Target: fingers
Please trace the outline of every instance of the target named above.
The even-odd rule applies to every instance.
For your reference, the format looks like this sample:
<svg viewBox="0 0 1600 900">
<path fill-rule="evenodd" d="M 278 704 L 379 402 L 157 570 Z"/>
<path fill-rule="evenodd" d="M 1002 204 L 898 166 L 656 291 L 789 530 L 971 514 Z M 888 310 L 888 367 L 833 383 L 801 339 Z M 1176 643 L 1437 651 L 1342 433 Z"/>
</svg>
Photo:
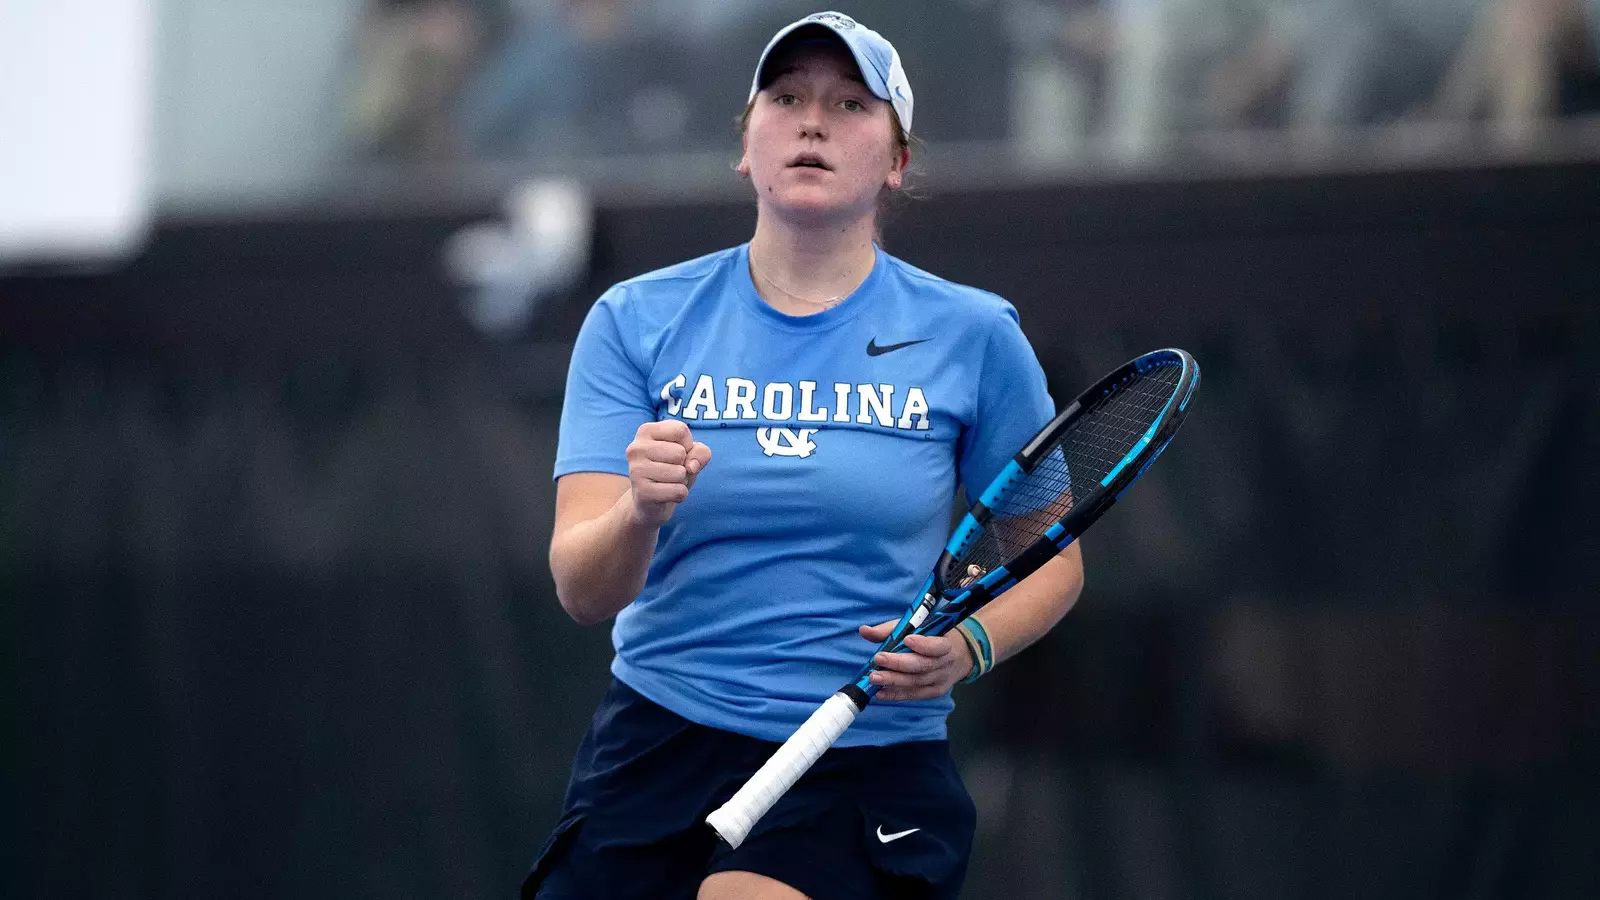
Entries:
<svg viewBox="0 0 1600 900">
<path fill-rule="evenodd" d="M 874 664 L 885 670 L 919 675 L 933 671 L 947 662 L 939 656 L 926 656 L 918 652 L 900 653 L 879 652 L 874 658 Z"/>
<path fill-rule="evenodd" d="M 628 449 L 629 476 L 636 498 L 650 502 L 680 502 L 685 499 L 693 478 L 683 459 L 684 449 L 673 444 L 642 443 L 637 439 Z"/>
<path fill-rule="evenodd" d="M 686 455 L 686 462 L 698 471 L 703 468 L 711 461 L 712 451 L 707 445 L 696 441 L 691 443 Z"/>
<path fill-rule="evenodd" d="M 691 468 L 696 475 L 711 459 L 711 450 L 706 444 L 695 441 L 687 425 L 679 420 L 664 420 L 642 424 L 639 428 L 634 440 L 629 446 L 630 460 L 636 456 L 654 461 L 678 465 L 692 464 Z"/>
<path fill-rule="evenodd" d="M 882 667 L 897 671 L 914 672 L 924 672 L 935 666 L 946 663 L 955 646 L 951 638 L 912 634 L 905 637 L 905 645 L 913 652 L 909 653 L 878 653 L 874 661 Z M 883 636 L 887 639 L 887 627 Z"/>
<path fill-rule="evenodd" d="M 858 632 L 864 639 L 879 643 L 886 641 L 898 620 L 889 620 L 874 626 L 863 625 L 858 627 Z"/>
<path fill-rule="evenodd" d="M 671 516 L 676 505 L 687 499 L 690 488 L 709 462 L 711 455 L 710 448 L 694 440 L 689 427 L 682 421 L 669 419 L 641 424 L 626 451 L 636 522 L 653 526 L 663 525 Z"/>
<path fill-rule="evenodd" d="M 637 431 L 637 437 L 651 440 L 677 444 L 688 450 L 693 444 L 692 434 L 687 424 L 676 418 L 644 423 Z"/>
<path fill-rule="evenodd" d="M 938 637 L 916 634 L 906 636 L 906 645 L 919 655 L 937 658 L 949 655 L 956 646 L 955 642 L 949 637 Z"/>
<path fill-rule="evenodd" d="M 947 694 L 964 673 L 956 663 L 959 658 L 954 652 L 954 645 L 950 638 L 910 634 L 905 641 L 908 652 L 896 653 L 879 652 L 874 658 L 874 664 L 880 668 L 869 675 L 871 682 L 881 687 L 877 698 L 888 701 L 928 699 Z M 893 622 L 883 625 L 860 628 L 865 638 L 870 631 L 886 637 Z"/>
<path fill-rule="evenodd" d="M 689 476 L 688 484 L 692 486 L 693 482 L 709 463 L 712 455 L 711 449 L 707 445 L 697 442 L 693 442 L 686 453 L 685 468 Z"/>
<path fill-rule="evenodd" d="M 633 480 L 632 489 L 635 502 L 653 504 L 675 504 L 683 502 L 688 497 L 689 487 L 686 483 L 637 477 Z"/>
<path fill-rule="evenodd" d="M 642 439 L 637 439 L 631 446 L 637 458 L 681 467 L 687 462 L 688 452 L 684 447 L 676 443 Z"/>
<path fill-rule="evenodd" d="M 943 696 L 949 692 L 953 686 L 955 679 L 940 677 L 936 672 L 923 675 L 912 675 L 887 671 L 877 671 L 872 674 L 871 681 L 880 687 L 877 699 L 890 700 L 915 699 L 929 699 Z"/>
<path fill-rule="evenodd" d="M 684 466 L 644 459 L 630 463 L 630 476 L 637 481 L 641 480 L 657 483 L 686 485 L 688 476 Z"/>
</svg>

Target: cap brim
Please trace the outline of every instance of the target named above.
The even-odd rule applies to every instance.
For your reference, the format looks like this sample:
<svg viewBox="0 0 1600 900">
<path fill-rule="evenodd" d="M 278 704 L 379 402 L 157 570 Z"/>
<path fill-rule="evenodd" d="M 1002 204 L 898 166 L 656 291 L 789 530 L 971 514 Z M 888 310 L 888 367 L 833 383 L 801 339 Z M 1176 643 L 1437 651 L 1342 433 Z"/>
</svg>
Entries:
<svg viewBox="0 0 1600 900">
<path fill-rule="evenodd" d="M 801 21 L 779 32 L 769 43 L 759 60 L 750 95 L 751 99 L 771 81 L 766 76 L 767 66 L 773 56 L 781 49 L 792 44 L 809 40 L 824 40 L 843 46 L 850 54 L 855 63 L 863 81 L 876 97 L 888 101 L 892 101 L 885 74 L 878 72 L 870 60 L 860 51 L 839 31 L 825 23 L 814 21 Z"/>
<path fill-rule="evenodd" d="M 788 25 L 775 34 L 763 51 L 757 65 L 749 96 L 750 101 L 768 84 L 764 76 L 773 52 L 796 40 L 820 39 L 837 41 L 843 44 L 855 62 L 862 81 L 873 95 L 889 103 L 905 132 L 910 134 L 913 96 L 898 53 L 890 43 L 879 34 L 840 14 L 818 14 Z M 847 27 L 841 28 L 826 19 L 826 15 L 848 22 Z"/>
</svg>

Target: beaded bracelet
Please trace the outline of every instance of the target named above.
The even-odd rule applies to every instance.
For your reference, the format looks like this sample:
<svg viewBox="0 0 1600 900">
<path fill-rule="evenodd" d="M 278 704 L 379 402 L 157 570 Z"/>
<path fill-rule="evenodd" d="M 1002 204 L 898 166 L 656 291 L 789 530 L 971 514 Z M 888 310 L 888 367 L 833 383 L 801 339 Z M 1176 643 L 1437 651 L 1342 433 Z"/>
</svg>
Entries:
<svg viewBox="0 0 1600 900">
<path fill-rule="evenodd" d="M 993 668 L 994 662 L 991 642 L 986 630 L 980 621 L 975 618 L 968 618 L 957 626 L 957 630 L 966 642 L 973 661 L 973 669 L 960 683 L 970 683 L 987 673 Z"/>
</svg>

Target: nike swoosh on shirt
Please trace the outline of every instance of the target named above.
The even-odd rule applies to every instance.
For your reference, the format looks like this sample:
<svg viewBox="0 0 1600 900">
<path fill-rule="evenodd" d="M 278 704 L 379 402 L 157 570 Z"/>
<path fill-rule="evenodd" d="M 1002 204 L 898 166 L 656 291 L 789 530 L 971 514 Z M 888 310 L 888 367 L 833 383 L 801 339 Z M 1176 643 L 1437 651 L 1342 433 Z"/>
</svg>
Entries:
<svg viewBox="0 0 1600 900">
<path fill-rule="evenodd" d="M 907 347 L 925 342 L 932 339 L 921 339 L 886 345 L 877 345 L 874 338 L 870 339 L 866 351 L 869 356 L 877 356 Z"/>
<path fill-rule="evenodd" d="M 886 835 L 880 825 L 877 830 L 877 836 L 881 843 L 889 843 L 921 830 L 920 828 L 912 828 L 907 830 Z"/>
</svg>

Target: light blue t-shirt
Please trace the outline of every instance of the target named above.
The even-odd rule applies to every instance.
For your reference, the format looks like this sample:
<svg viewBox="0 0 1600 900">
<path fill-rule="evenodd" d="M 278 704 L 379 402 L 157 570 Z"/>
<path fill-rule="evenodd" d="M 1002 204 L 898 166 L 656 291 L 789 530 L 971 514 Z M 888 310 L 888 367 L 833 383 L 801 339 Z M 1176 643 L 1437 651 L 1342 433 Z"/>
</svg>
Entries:
<svg viewBox="0 0 1600 900">
<path fill-rule="evenodd" d="M 858 636 L 857 626 L 898 618 L 912 602 L 949 536 L 951 501 L 959 481 L 975 497 L 1054 412 L 1043 373 L 1010 305 L 995 295 L 937 278 L 878 250 L 875 268 L 857 291 L 834 308 L 809 316 L 785 316 L 761 300 L 750 279 L 747 244 L 621 282 L 596 301 L 577 337 L 566 389 L 554 475 L 585 471 L 627 474 L 625 451 L 642 422 L 680 418 L 714 454 L 686 500 L 662 528 L 644 589 L 616 618 L 612 673 L 652 701 L 698 723 L 774 741 L 784 740 L 826 698 L 855 677 L 876 646 Z M 839 741 L 842 747 L 942 738 L 953 703 L 948 696 L 936 700 L 871 704 Z"/>
</svg>

